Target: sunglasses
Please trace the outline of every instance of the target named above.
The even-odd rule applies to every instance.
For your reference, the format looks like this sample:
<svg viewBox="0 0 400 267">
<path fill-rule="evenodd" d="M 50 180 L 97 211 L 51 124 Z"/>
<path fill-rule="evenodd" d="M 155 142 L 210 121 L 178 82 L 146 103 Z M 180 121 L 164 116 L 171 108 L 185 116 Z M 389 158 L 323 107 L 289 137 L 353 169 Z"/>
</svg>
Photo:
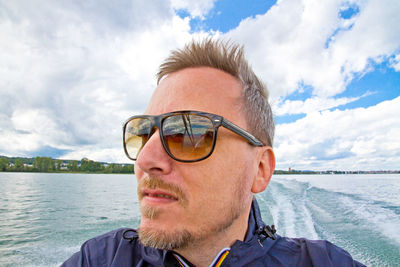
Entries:
<svg viewBox="0 0 400 267">
<path fill-rule="evenodd" d="M 264 144 L 248 132 L 219 115 L 196 111 L 176 111 L 155 116 L 149 115 L 145 115 L 133 116 L 126 121 L 123 126 L 123 142 L 125 153 L 129 159 L 136 160 L 141 150 L 157 128 L 159 131 L 162 146 L 169 156 L 175 160 L 182 162 L 194 162 L 203 160 L 211 155 L 215 147 L 219 127 L 222 126 L 244 138 L 253 146 L 264 146 Z"/>
</svg>

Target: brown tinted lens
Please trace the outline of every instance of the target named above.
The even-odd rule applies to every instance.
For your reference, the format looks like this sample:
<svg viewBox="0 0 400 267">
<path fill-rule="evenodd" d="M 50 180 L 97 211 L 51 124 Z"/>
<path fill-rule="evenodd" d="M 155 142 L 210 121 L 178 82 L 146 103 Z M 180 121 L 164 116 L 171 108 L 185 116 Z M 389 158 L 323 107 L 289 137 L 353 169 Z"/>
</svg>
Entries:
<svg viewBox="0 0 400 267">
<path fill-rule="evenodd" d="M 164 141 L 167 146 L 170 153 L 176 158 L 182 160 L 195 160 L 200 159 L 208 155 L 212 151 L 214 136 L 214 130 L 212 122 L 209 118 L 203 116 L 191 114 L 178 114 L 180 115 L 175 115 L 165 118 L 162 128 Z"/>
<path fill-rule="evenodd" d="M 135 118 L 128 122 L 125 128 L 124 138 L 125 140 L 125 147 L 128 154 L 131 159 L 136 159 L 139 153 L 142 148 L 146 143 L 149 137 L 151 129 L 151 121 L 146 118 Z"/>
</svg>

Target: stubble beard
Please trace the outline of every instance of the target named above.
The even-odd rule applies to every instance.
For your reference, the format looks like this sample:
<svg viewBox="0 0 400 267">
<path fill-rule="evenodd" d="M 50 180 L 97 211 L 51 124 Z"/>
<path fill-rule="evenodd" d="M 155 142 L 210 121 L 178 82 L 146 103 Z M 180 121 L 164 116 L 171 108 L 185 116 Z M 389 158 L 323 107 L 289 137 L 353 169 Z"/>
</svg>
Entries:
<svg viewBox="0 0 400 267">
<path fill-rule="evenodd" d="M 144 226 L 140 226 L 138 230 L 139 238 L 140 241 L 143 245 L 159 249 L 168 250 L 184 249 L 202 241 L 211 236 L 226 230 L 238 219 L 245 209 L 248 201 L 245 198 L 244 190 L 242 188 L 244 176 L 240 176 L 238 180 L 230 205 L 227 209 L 229 211 L 219 218 L 215 218 L 205 227 L 200 228 L 196 231 L 190 231 L 186 228 L 177 229 L 172 231 L 168 231 Z M 138 194 L 140 201 L 143 197 L 140 192 L 140 188 L 144 186 L 152 188 L 160 188 L 172 191 L 179 197 L 179 203 L 185 210 L 187 207 L 187 200 L 182 190 L 176 186 L 168 184 L 158 177 L 146 177 L 139 182 L 138 187 Z M 161 211 L 155 207 L 141 206 L 141 210 L 142 216 L 150 220 L 155 219 L 158 217 Z"/>
</svg>

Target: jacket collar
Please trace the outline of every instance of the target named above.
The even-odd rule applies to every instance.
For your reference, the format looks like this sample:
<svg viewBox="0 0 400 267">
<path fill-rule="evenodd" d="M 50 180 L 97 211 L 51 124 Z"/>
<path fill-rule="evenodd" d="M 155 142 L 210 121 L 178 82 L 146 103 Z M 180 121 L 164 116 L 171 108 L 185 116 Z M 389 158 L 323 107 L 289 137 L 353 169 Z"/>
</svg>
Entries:
<svg viewBox="0 0 400 267">
<path fill-rule="evenodd" d="M 227 265 L 244 266 L 256 259 L 265 255 L 274 245 L 281 237 L 272 233 L 272 236 L 276 239 L 272 239 L 265 231 L 266 228 L 272 229 L 268 226 L 262 221 L 260 210 L 256 199 L 254 197 L 253 199 L 252 205 L 249 216 L 248 230 L 246 235 L 244 241 L 237 240 L 233 245 L 225 263 L 229 263 Z"/>
<path fill-rule="evenodd" d="M 253 236 L 257 234 L 265 225 L 265 224 L 262 220 L 257 200 L 253 197 L 252 205 L 250 211 L 248 223 L 248 227 L 244 242 L 247 242 L 253 238 Z"/>
</svg>

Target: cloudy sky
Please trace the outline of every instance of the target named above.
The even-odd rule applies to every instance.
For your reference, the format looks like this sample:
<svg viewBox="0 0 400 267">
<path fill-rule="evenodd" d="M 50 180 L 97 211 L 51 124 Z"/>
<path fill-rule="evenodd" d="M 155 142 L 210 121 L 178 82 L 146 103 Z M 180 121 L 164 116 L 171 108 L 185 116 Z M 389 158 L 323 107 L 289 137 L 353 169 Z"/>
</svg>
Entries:
<svg viewBox="0 0 400 267">
<path fill-rule="evenodd" d="M 174 49 L 199 36 L 217 36 L 243 44 L 248 58 L 255 71 L 269 87 L 276 123 L 275 149 L 278 169 L 324 170 L 329 169 L 352 170 L 400 169 L 400 0 L 279 0 L 248 1 L 216 0 L 143 0 L 120 1 L 100 0 L 84 1 L 0 0 L 0 155 L 13 156 L 50 156 L 54 158 L 79 159 L 86 157 L 97 161 L 116 162 L 129 162 L 123 153 L 121 137 L 123 121 L 131 115 L 142 113 L 156 85 L 155 74 L 159 63 Z"/>
</svg>

